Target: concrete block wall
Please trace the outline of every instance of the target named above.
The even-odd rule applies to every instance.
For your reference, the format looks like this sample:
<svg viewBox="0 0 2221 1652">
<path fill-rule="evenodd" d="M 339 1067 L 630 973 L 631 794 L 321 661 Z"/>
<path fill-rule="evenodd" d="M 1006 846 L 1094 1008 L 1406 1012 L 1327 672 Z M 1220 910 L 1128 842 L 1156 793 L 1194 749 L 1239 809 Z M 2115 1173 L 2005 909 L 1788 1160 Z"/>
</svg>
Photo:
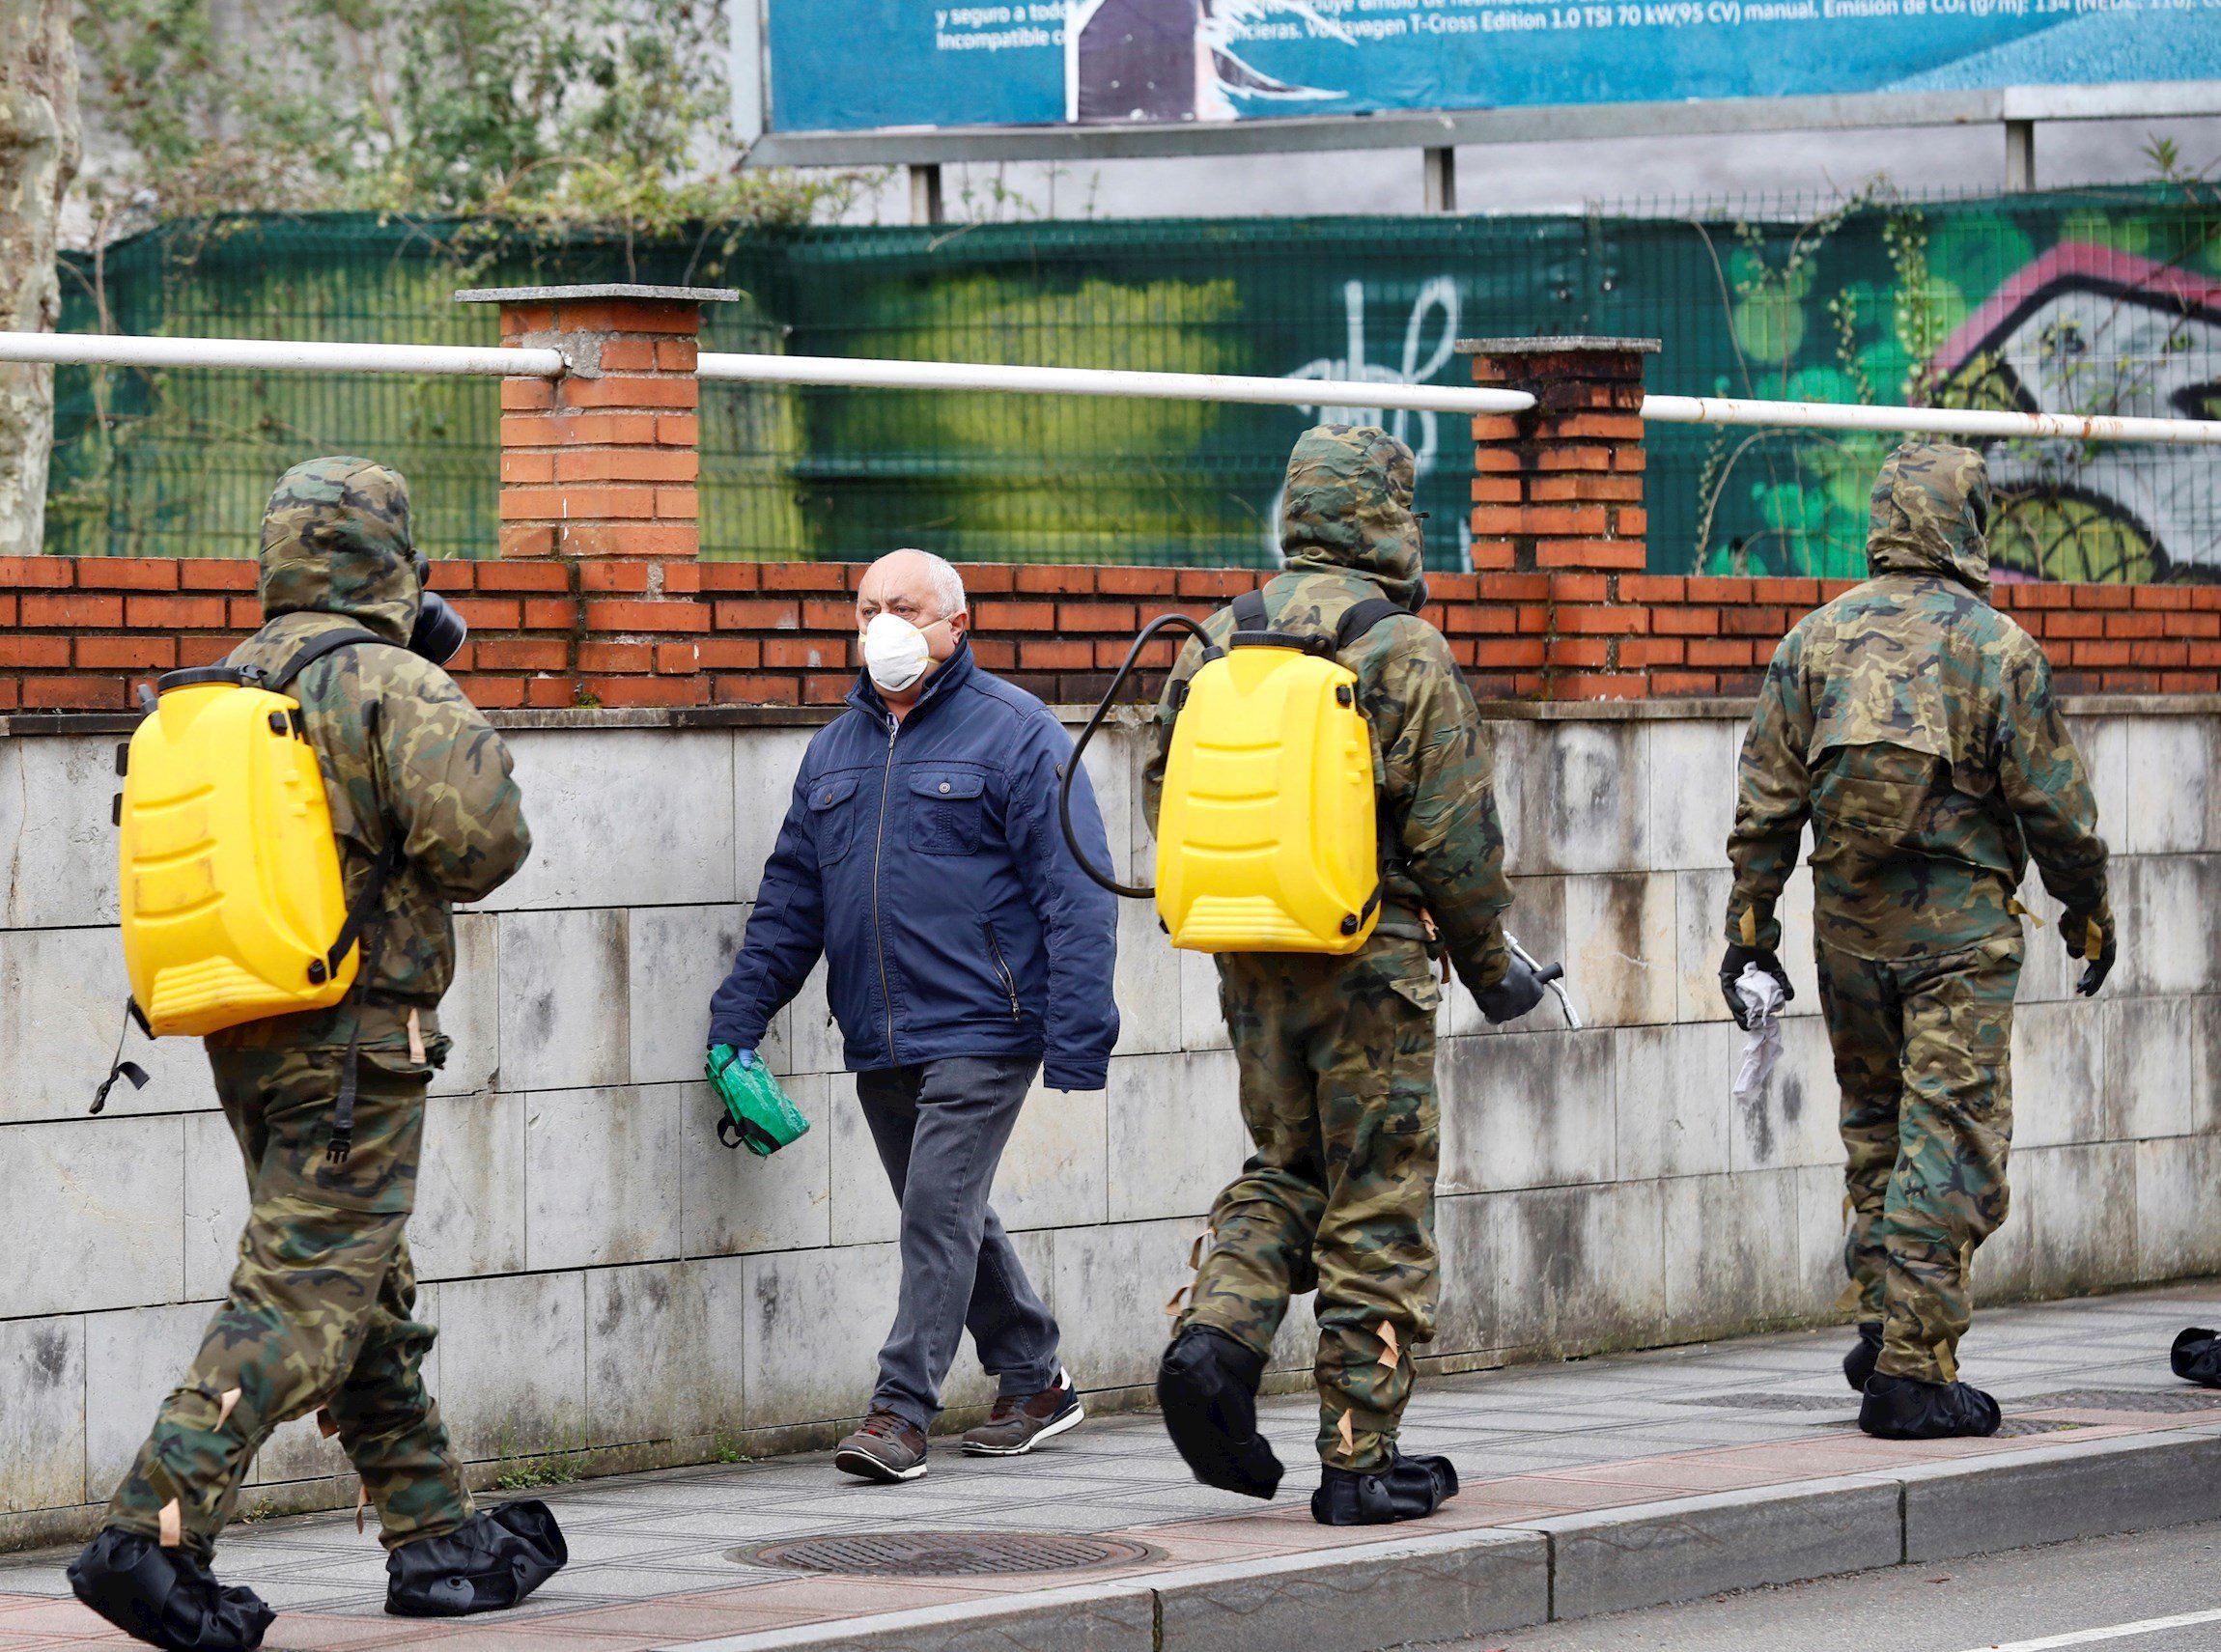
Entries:
<svg viewBox="0 0 2221 1652">
<path fill-rule="evenodd" d="M 740 938 L 795 766 L 817 719 L 807 713 L 512 714 L 507 718 L 538 846 L 525 871 L 458 925 L 463 967 L 441 1016 L 457 1046 L 433 1093 L 413 1246 L 437 1343 L 429 1373 L 461 1446 L 485 1478 L 534 1456 L 592 1471 L 826 1442 L 866 1400 L 897 1277 L 894 1215 L 816 981 L 781 1018 L 768 1050 L 814 1129 L 769 1162 L 721 1149 L 698 1064 L 707 997 Z M 1731 707 L 1660 704 L 1536 709 L 1491 724 L 1523 942 L 1565 963 L 1589 1029 L 1565 1031 L 1548 1005 L 1514 1030 L 1490 1030 L 1461 988 L 1443 1006 L 1442 1327 L 1423 1362 L 1454 1369 L 1826 1319 L 1841 1284 L 1836 1096 L 1810 958 L 1809 882 L 1800 873 L 1787 904 L 1796 984 L 1784 1063 L 1765 1097 L 1738 1108 L 1729 1090 L 1738 1045 L 1714 985 L 1738 720 Z M 90 1525 L 223 1292 L 247 1191 L 196 1046 L 133 1044 L 157 1081 L 83 1113 L 115 1038 L 123 994 L 108 819 L 115 734 L 14 734 L 0 744 L 0 1545 L 55 1538 Z M 2221 1228 L 2208 1216 L 2221 1143 L 2221 716 L 2183 699 L 2078 703 L 2075 722 L 2116 851 L 2123 961 L 2101 1000 L 2078 1002 L 2055 929 L 2032 930 L 2018 1022 L 2013 1216 L 1976 1264 L 1983 1298 L 2055 1295 L 2221 1271 Z M 1126 1028 L 1104 1093 L 1031 1098 L 995 1195 L 1064 1332 L 1073 1371 L 1110 1405 L 1141 1397 L 1211 1198 L 1246 1152 L 1209 960 L 1168 952 L 1146 907 L 1126 906 L 1116 985 Z M 259 1463 L 248 1507 L 346 1506 L 355 1495 L 338 1452 L 303 1421 L 282 1429 Z M 1088 759 L 1125 869 L 1148 864 L 1132 728 L 1110 729 Z M 1278 1349 L 1283 1382 L 1302 1382 L 1310 1325 L 1299 1307 Z M 990 1389 L 966 1350 L 949 1388 L 952 1406 L 979 1408 Z"/>
</svg>

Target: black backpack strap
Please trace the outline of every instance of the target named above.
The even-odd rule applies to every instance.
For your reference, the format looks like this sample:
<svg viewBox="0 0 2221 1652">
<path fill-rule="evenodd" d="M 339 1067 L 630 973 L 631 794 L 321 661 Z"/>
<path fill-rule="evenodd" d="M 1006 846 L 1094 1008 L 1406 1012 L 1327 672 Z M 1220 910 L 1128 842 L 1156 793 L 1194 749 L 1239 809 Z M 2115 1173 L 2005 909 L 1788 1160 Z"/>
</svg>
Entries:
<svg viewBox="0 0 2221 1652">
<path fill-rule="evenodd" d="M 1277 647 L 1315 655 L 1325 655 L 1330 650 L 1326 638 L 1315 635 L 1271 630 L 1262 590 L 1251 590 L 1235 598 L 1227 608 L 1233 619 L 1233 629 L 1225 643 L 1228 648 L 1251 646 Z"/>
<path fill-rule="evenodd" d="M 322 633 L 312 638 L 275 671 L 265 674 L 260 686 L 270 691 L 280 691 L 310 664 L 347 647 L 362 644 L 400 646 L 374 632 L 358 628 L 349 628 Z"/>
<path fill-rule="evenodd" d="M 338 935 L 323 961 L 324 972 L 317 978 L 320 983 L 335 974 L 362 933 L 370 915 L 378 908 L 384 886 L 406 858 L 397 835 L 389 839 L 387 848 L 373 864 L 371 872 L 355 901 L 351 903 Z"/>
<path fill-rule="evenodd" d="M 97 1115 L 102 1111 L 111 1091 L 120 1078 L 128 1080 L 134 1089 L 144 1089 L 150 1080 L 144 1069 L 134 1062 L 123 1058 L 123 1048 L 130 1025 L 134 1021 L 151 1039 L 152 1034 L 143 1013 L 133 999 L 127 999 L 127 1018 L 119 1031 L 119 1037 L 108 1075 L 98 1087 L 90 1112 Z"/>
<path fill-rule="evenodd" d="M 311 962 L 312 981 L 330 980 L 370 925 L 374 934 L 382 933 L 381 894 L 406 858 L 401 837 L 389 825 L 388 842 L 346 914 L 339 934 L 322 960 Z M 351 1155 L 357 1084 L 362 1014 L 376 946 L 365 944 L 357 980 L 351 994 L 354 1005 L 353 1025 L 345 1054 L 326 1155 L 328 1164 L 343 1165 Z M 308 641 L 277 670 L 264 677 L 261 686 L 279 692 L 310 664 L 343 649 L 359 645 L 398 646 L 389 639 L 356 627 L 321 633 Z M 376 730 L 374 703 L 371 729 Z"/>
<path fill-rule="evenodd" d="M 1336 624 L 1333 650 L 1337 657 L 1364 639 L 1373 629 L 1390 618 L 1410 611 L 1386 597 L 1373 597 L 1357 602 L 1343 612 Z M 1399 867 L 1399 858 L 1393 851 L 1394 835 L 1385 795 L 1376 790 L 1376 842 L 1382 875 L 1359 918 L 1360 923 L 1378 906 L 1385 892 L 1385 880 Z"/>
<path fill-rule="evenodd" d="M 1408 612 L 1403 606 L 1385 597 L 1376 597 L 1356 602 L 1343 612 L 1336 626 L 1334 649 L 1337 655 L 1362 639 L 1378 625 L 1388 619 Z"/>
</svg>

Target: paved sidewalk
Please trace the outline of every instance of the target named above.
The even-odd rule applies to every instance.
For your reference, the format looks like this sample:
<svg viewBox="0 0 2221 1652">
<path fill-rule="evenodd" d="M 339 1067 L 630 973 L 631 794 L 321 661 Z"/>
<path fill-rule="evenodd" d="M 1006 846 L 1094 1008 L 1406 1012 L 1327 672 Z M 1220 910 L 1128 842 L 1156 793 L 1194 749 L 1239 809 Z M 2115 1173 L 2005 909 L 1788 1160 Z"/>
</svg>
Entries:
<svg viewBox="0 0 2221 1652">
<path fill-rule="evenodd" d="M 231 1528 L 218 1554 L 222 1579 L 251 1585 L 282 1612 L 267 1644 L 273 1648 L 486 1647 L 623 1652 L 820 1625 L 794 1642 L 840 1643 L 841 1622 L 921 1608 L 956 1608 L 952 1621 L 1082 1586 L 1235 1575 L 1297 1576 L 1309 1561 L 1331 1568 L 1335 1551 L 1399 1540 L 1408 1556 L 1484 1550 L 1492 1533 L 1538 1546 L 1641 1507 L 1643 1519 L 1720 1507 L 1719 1494 L 1758 1494 L 1757 1509 L 1777 1506 L 1761 1488 L 1810 1489 L 1823 1510 L 1839 1486 L 1846 1508 L 1898 1475 L 1918 1479 L 2026 1458 L 2030 1470 L 2071 1475 L 2082 1461 L 2157 1462 L 2146 1444 L 2182 1452 L 2221 1438 L 2221 1394 L 2182 1386 L 2167 1371 L 2167 1347 L 2181 1325 L 2221 1321 L 2221 1283 L 1984 1313 L 1962 1350 L 1966 1372 L 2005 1402 L 2007 1431 L 1992 1441 L 1893 1444 L 1859 1436 L 1838 1364 L 1850 1333 L 1835 1330 L 1423 1381 L 1404 1431 L 1410 1448 L 1452 1455 L 1466 1488 L 1436 1519 L 1404 1527 L 1330 1531 L 1308 1520 L 1315 1408 L 1302 1396 L 1266 1402 L 1267 1426 L 1290 1474 L 1270 1506 L 1210 1492 L 1189 1478 L 1152 1415 L 1096 1420 L 1025 1460 L 970 1460 L 937 1440 L 929 1477 L 909 1487 L 870 1488 L 834 1472 L 826 1454 L 598 1480 L 547 1490 L 571 1541 L 573 1564 L 520 1611 L 456 1624 L 407 1622 L 382 1615 L 383 1552 L 345 1515 L 309 1516 Z M 733 1550 L 792 1538 L 924 1531 L 1082 1536 L 1132 1545 L 1139 1557 L 1087 1569 L 917 1579 L 811 1575 L 733 1559 Z M 130 1645 L 68 1598 L 63 1552 L 0 1557 L 0 1648 Z M 1538 1610 L 1501 1624 L 1571 1614 L 1573 1573 L 1553 1557 Z M 2006 1522 L 1995 1548 L 2034 1540 Z M 1897 1553 L 1799 1574 L 1895 1561 Z M 1127 1588 L 1117 1600 L 1148 1602 L 1147 1588 Z M 1156 1638 L 1167 1646 L 1161 1595 Z"/>
</svg>

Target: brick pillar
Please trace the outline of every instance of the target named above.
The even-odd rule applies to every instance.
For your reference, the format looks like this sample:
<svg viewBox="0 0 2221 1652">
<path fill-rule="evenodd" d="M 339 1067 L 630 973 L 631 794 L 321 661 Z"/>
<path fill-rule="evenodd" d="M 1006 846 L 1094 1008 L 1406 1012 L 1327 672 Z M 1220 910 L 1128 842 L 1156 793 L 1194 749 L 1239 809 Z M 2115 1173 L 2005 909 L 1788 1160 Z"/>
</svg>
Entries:
<svg viewBox="0 0 2221 1652">
<path fill-rule="evenodd" d="M 1541 695 L 1557 699 L 1640 698 L 1647 694 L 1651 667 L 1679 662 L 1677 639 L 1664 645 L 1674 658 L 1664 658 L 1649 632 L 1649 612 L 1641 592 L 1646 556 L 1642 401 L 1644 358 L 1660 348 L 1655 340 L 1577 337 L 1461 340 L 1456 350 L 1471 356 L 1476 385 L 1532 392 L 1538 405 L 1524 414 L 1476 416 L 1472 554 L 1474 570 L 1547 575 L 1548 610 L 1541 671 Z"/>
<path fill-rule="evenodd" d="M 571 365 L 560 378 L 511 378 L 502 382 L 500 554 L 504 559 L 550 561 L 565 570 L 565 595 L 538 601 L 569 604 L 567 650 L 560 670 L 543 669 L 526 683 L 527 705 L 701 705 L 711 696 L 696 645 L 711 627 L 697 569 L 698 385 L 695 369 L 701 303 L 738 298 L 735 290 L 610 285 L 483 290 L 457 294 L 459 301 L 497 303 L 503 346 L 559 349 Z"/>
</svg>

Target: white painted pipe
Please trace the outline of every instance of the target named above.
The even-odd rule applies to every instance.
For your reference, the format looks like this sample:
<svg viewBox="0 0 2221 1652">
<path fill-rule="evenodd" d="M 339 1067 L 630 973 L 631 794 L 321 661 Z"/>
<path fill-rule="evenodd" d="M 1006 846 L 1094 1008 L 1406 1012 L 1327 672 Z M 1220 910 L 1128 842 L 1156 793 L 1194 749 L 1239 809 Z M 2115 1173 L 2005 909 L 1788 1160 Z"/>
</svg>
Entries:
<svg viewBox="0 0 2221 1652">
<path fill-rule="evenodd" d="M 900 389 L 968 390 L 1480 414 L 1519 413 L 1535 406 L 1529 393 L 1438 385 L 857 358 L 713 353 L 698 356 L 698 377 L 706 381 Z M 146 367 L 220 368 L 450 376 L 561 378 L 569 367 L 556 350 L 0 332 L 0 361 Z M 1646 422 L 1925 434 L 1994 438 L 2039 438 L 2221 446 L 2221 421 L 1647 395 L 1640 411 Z"/>
<path fill-rule="evenodd" d="M 522 377 L 556 378 L 567 369 L 562 353 L 554 350 L 164 337 L 140 337 L 101 334 L 0 332 L 0 361 L 158 368 L 223 368 L 260 370 L 387 373 L 425 376 Z"/>
<path fill-rule="evenodd" d="M 2221 421 L 1947 408 L 1826 404 L 1648 395 L 1642 405 L 1642 418 L 1651 422 L 1706 425 L 1773 427 L 1934 434 L 1996 438 L 2040 438 L 2198 445 L 2221 445 Z"/>
<path fill-rule="evenodd" d="M 831 358 L 706 352 L 698 357 L 697 374 L 706 381 L 901 389 L 989 391 L 1421 411 L 1473 415 L 1520 412 L 1535 406 L 1531 393 L 1438 385 L 1250 377 L 1208 374 L 1040 367 L 861 358 Z"/>
</svg>

